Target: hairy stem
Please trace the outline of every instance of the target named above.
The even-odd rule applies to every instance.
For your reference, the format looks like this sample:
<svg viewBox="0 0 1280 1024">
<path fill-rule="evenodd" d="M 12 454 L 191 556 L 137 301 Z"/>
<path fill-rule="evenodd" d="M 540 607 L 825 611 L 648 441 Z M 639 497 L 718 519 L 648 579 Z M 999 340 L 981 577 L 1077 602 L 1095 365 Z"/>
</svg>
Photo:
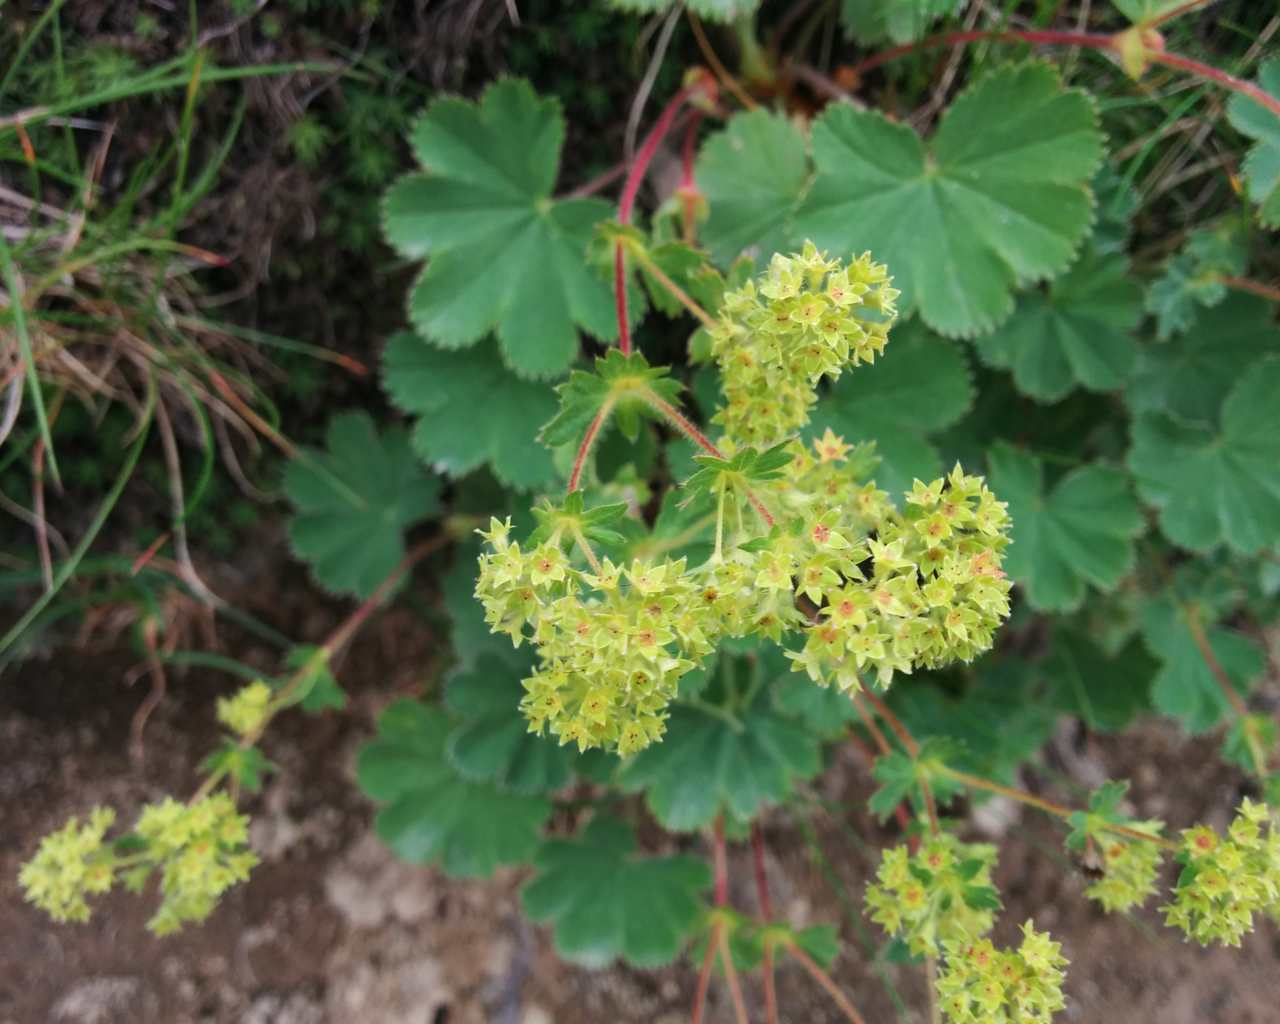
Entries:
<svg viewBox="0 0 1280 1024">
<path fill-rule="evenodd" d="M 673 426 L 709 454 L 724 460 L 724 455 L 700 430 L 677 409 L 651 389 L 646 388 L 639 393 L 639 397 L 659 413 Z M 768 529 L 774 526 L 775 520 L 763 503 L 750 489 L 744 488 L 745 495 Z"/>
<path fill-rule="evenodd" d="M 1008 786 L 943 765 L 940 770 L 951 778 L 970 788 L 983 790 L 1010 798 L 1065 820 L 1075 813 L 1073 809 L 1033 795 L 1025 791 Z M 1129 838 L 1153 843 L 1165 849 L 1173 851 L 1180 849 L 1179 844 L 1151 834 L 1119 824 L 1105 823 L 1102 827 L 1107 831 Z"/>
<path fill-rule="evenodd" d="M 1215 653 L 1204 629 L 1197 610 L 1187 605 L 1182 605 L 1181 613 L 1190 634 L 1205 663 L 1235 715 L 1244 722 L 1242 728 L 1254 771 L 1259 779 L 1265 779 L 1267 774 L 1266 753 L 1262 750 L 1257 737 L 1248 726 L 1249 709 L 1233 685 L 1228 674 Z"/>
<path fill-rule="evenodd" d="M 600 431 L 607 420 L 615 404 L 614 398 L 610 397 L 603 404 L 587 428 L 576 454 L 567 489 L 569 494 L 579 489 L 582 474 L 589 454 Z"/>
<path fill-rule="evenodd" d="M 719 933 L 722 927 L 721 922 L 717 921 L 713 926 L 707 945 L 700 971 L 691 1016 L 691 1024 L 701 1024 L 704 1012 L 711 972 L 719 946 Z"/>
<path fill-rule="evenodd" d="M 632 246 L 632 254 L 638 263 L 642 265 L 650 275 L 662 285 L 669 293 L 707 328 L 713 328 L 717 321 L 699 304 L 682 289 L 664 272 L 641 246 Z"/>
<path fill-rule="evenodd" d="M 662 140 L 668 132 L 680 108 L 691 98 L 707 89 L 707 81 L 700 78 L 680 90 L 667 104 L 643 141 L 631 166 L 628 170 L 618 208 L 618 221 L 625 226 L 630 222 L 639 188 Z M 627 301 L 624 243 L 619 239 L 614 246 L 614 280 L 615 304 L 619 333 L 619 346 L 624 355 L 632 351 Z"/>
<path fill-rule="evenodd" d="M 921 749 L 904 724 L 873 691 L 870 687 L 864 686 L 860 692 L 872 705 L 878 714 L 889 726 L 913 760 L 918 759 Z M 939 834 L 939 822 L 935 799 L 926 779 L 921 775 L 917 780 L 929 822 L 931 834 L 935 835 Z"/>
<path fill-rule="evenodd" d="M 681 180 L 678 192 L 681 198 L 682 212 L 682 237 L 685 244 L 694 245 L 696 238 L 696 208 L 699 195 L 694 175 L 697 138 L 703 115 L 700 110 L 694 110 L 686 125 L 682 149 Z"/>
<path fill-rule="evenodd" d="M 866 1024 L 864 1019 L 826 971 L 796 943 L 792 942 L 785 946 L 789 954 L 796 959 L 831 997 L 833 1001 L 851 1024 Z"/>
<path fill-rule="evenodd" d="M 1270 285 L 1250 279 L 1227 275 L 1221 275 L 1218 279 L 1222 284 L 1234 289 L 1251 293 L 1257 295 L 1274 302 L 1280 302 L 1280 286 Z"/>
<path fill-rule="evenodd" d="M 1081 33 L 1065 31 L 986 30 L 943 33 L 916 42 L 887 49 L 866 59 L 854 66 L 853 71 L 860 75 L 917 50 L 962 45 L 977 41 L 1077 46 L 1101 51 L 1120 52 L 1119 35 Z M 1175 53 L 1149 48 L 1144 52 L 1151 61 L 1184 71 L 1233 91 L 1247 96 L 1280 116 L 1280 100 L 1253 84 L 1214 67 Z"/>
</svg>

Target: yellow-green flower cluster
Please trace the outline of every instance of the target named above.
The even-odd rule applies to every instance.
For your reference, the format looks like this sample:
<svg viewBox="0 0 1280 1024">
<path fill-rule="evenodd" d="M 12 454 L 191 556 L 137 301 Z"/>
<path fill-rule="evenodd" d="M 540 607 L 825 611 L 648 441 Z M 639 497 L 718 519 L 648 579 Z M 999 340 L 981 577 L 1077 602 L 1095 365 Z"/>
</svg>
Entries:
<svg viewBox="0 0 1280 1024">
<path fill-rule="evenodd" d="M 641 749 L 662 736 L 668 702 L 674 697 L 680 677 L 696 665 L 695 659 L 710 652 L 719 633 L 717 594 L 702 594 L 683 561 L 634 561 L 624 569 L 606 560 L 589 572 L 573 567 L 558 540 L 548 540 L 526 553 L 509 536 L 510 524 L 494 520 L 483 536 L 491 549 L 481 556 L 477 592 L 492 630 L 508 633 L 518 646 L 528 632 L 538 650 L 540 665 L 524 682 L 525 695 L 520 705 L 534 732 L 548 731 L 563 743 L 575 742 L 582 750 L 592 747 L 616 748 L 623 754 Z"/>
<path fill-rule="evenodd" d="M 1115 838 L 1108 836 L 1100 842 L 1103 875 L 1084 890 L 1086 896 L 1098 901 L 1107 912 L 1125 911 L 1142 905 L 1156 890 L 1156 879 L 1162 860 L 1162 850 L 1156 843 Z M 1153 835 L 1158 834 L 1159 822 L 1140 823 L 1135 827 L 1156 826 L 1150 830 Z"/>
<path fill-rule="evenodd" d="M 1029 920 L 1023 927 L 1023 939 L 1017 950 L 999 950 L 987 939 L 947 941 L 945 966 L 937 981 L 941 1007 L 951 1024 L 1024 1024 L 1049 1021 L 1055 1012 L 1065 1005 L 1062 990 L 1066 960 L 1061 954 L 1061 945 L 1051 940 L 1047 933 L 1037 932 Z"/>
<path fill-rule="evenodd" d="M 822 605 L 820 619 L 809 628 L 804 649 L 791 655 L 797 669 L 804 669 L 816 682 L 857 689 L 860 672 L 874 667 L 882 684 L 887 684 L 896 672 L 910 673 L 916 667 L 937 668 L 958 660 L 968 661 L 991 647 L 995 630 L 1008 615 L 1011 584 L 1001 567 L 1009 526 L 1005 503 L 998 501 L 981 478 L 964 474 L 958 464 L 949 476 L 926 485 L 916 480 L 902 514 L 884 511 L 881 492 L 867 491 L 864 500 L 872 514 L 881 516 L 876 538 L 851 546 L 831 562 L 834 575 L 828 574 L 809 596 Z M 810 527 L 813 537 L 827 540 L 838 533 L 815 521 Z"/>
<path fill-rule="evenodd" d="M 1184 864 L 1171 904 L 1164 908 L 1166 922 L 1182 929 L 1188 936 L 1203 944 L 1217 941 L 1237 947 L 1242 937 L 1253 929 L 1253 914 L 1261 912 L 1280 920 L 1280 838 L 1267 806 L 1245 799 L 1224 838 L 1207 825 L 1183 831 L 1180 858 Z"/>
<path fill-rule="evenodd" d="M 115 819 L 115 812 L 108 808 L 99 807 L 92 810 L 87 821 L 82 826 L 74 816 L 60 830 L 45 837 L 34 857 L 21 868 L 18 878 L 26 899 L 49 914 L 56 921 L 87 921 L 91 915 L 86 897 L 107 892 L 114 882 L 114 856 L 110 847 L 104 845 L 105 833 Z"/>
<path fill-rule="evenodd" d="M 161 871 L 162 904 L 147 926 L 159 935 L 177 931 L 185 922 L 200 920 L 208 916 L 221 894 L 236 883 L 245 880 L 258 859 L 247 846 L 248 817 L 238 814 L 230 795 L 217 793 L 187 805 L 167 797 L 162 803 L 145 807 L 134 830 L 146 843 L 146 858 Z"/>
<path fill-rule="evenodd" d="M 872 361 L 883 351 L 896 311 L 897 290 L 893 288 L 886 267 L 865 254 L 846 266 L 806 243 L 802 253 L 788 257 L 775 253 L 766 274 L 725 295 L 719 322 L 709 331 L 713 353 L 721 369 L 726 405 L 713 418 L 735 442 L 766 446 L 777 443 L 806 423 L 816 398 L 815 384 L 823 377 L 837 378 L 844 367 Z"/>
<path fill-rule="evenodd" d="M 272 692 L 265 682 L 257 680 L 243 687 L 230 697 L 220 698 L 216 707 L 218 720 L 240 737 L 251 735 L 262 727 L 269 715 Z"/>
<path fill-rule="evenodd" d="M 990 875 L 996 859 L 996 847 L 986 844 L 967 844 L 946 833 L 924 842 L 913 856 L 905 845 L 885 850 L 876 881 L 867 887 L 866 902 L 870 916 L 892 936 L 900 936 L 914 954 L 938 956 L 945 942 L 966 941 L 989 932 L 994 922 L 993 911 L 999 904 Z"/>
</svg>

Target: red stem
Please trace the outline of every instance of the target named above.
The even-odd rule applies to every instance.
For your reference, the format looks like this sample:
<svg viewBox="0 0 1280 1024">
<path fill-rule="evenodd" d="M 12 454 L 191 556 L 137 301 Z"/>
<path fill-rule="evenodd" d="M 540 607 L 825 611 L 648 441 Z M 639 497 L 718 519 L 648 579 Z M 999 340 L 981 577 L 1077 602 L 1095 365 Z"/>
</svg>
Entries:
<svg viewBox="0 0 1280 1024">
<path fill-rule="evenodd" d="M 690 421 L 677 409 L 649 389 L 642 397 L 650 406 L 660 412 L 668 421 L 709 454 L 719 459 L 725 459 L 724 454 Z M 747 489 L 746 496 L 749 502 L 770 530 L 774 527 L 775 521 L 772 515 L 756 495 Z"/>
<path fill-rule="evenodd" d="M 629 225 L 639 188 L 662 140 L 668 132 L 680 107 L 697 93 L 706 91 L 708 82 L 700 78 L 679 91 L 667 104 L 643 141 L 627 174 L 619 204 L 618 220 L 621 225 Z M 622 241 L 617 241 L 614 250 L 614 286 L 620 349 L 624 354 L 630 354 L 632 348 L 627 305 L 625 256 Z"/>
<path fill-rule="evenodd" d="M 960 45 L 982 40 L 995 41 L 1076 45 L 1099 49 L 1108 49 L 1112 47 L 1112 37 L 1108 35 L 1050 31 L 994 31 L 973 30 L 938 34 L 913 43 L 892 47 L 872 56 L 853 66 L 853 74 L 862 75 L 875 68 L 918 50 Z"/>
<path fill-rule="evenodd" d="M 715 821 L 713 831 L 713 859 L 715 879 L 715 902 L 718 907 L 725 907 L 728 902 L 728 883 L 727 856 L 724 830 L 723 815 L 718 815 Z"/>
<path fill-rule="evenodd" d="M 860 75 L 907 54 L 923 49 L 961 45 L 976 41 L 987 41 L 1076 46 L 1105 51 L 1119 51 L 1116 35 L 1060 31 L 991 31 L 975 30 L 939 34 L 917 42 L 887 49 L 866 59 L 853 67 L 853 73 Z M 1151 61 L 1173 67 L 1214 82 L 1230 90 L 1248 96 L 1280 117 L 1280 100 L 1253 84 L 1214 67 L 1178 54 L 1147 47 L 1145 54 Z"/>
<path fill-rule="evenodd" d="M 758 823 L 753 823 L 751 835 L 754 873 L 758 899 L 762 915 L 767 922 L 771 922 L 775 916 L 770 894 L 765 866 L 765 852 L 763 835 Z M 772 945 L 766 944 L 763 954 L 762 968 L 763 972 L 767 1024 L 778 1024 L 778 1007 L 774 973 L 774 951 Z"/>
<path fill-rule="evenodd" d="M 701 110 L 694 110 L 687 123 L 682 151 L 681 180 L 679 189 L 682 205 L 682 224 L 684 241 L 688 244 L 693 244 L 695 235 L 696 202 L 699 194 L 694 175 L 694 167 L 698 130 L 703 116 Z"/>
<path fill-rule="evenodd" d="M 691 1018 L 692 1024 L 701 1024 L 709 985 L 711 972 L 719 944 L 719 931 L 721 924 L 717 921 L 708 937 L 708 941 L 700 971 Z"/>
<path fill-rule="evenodd" d="M 606 402 L 599 410 L 585 432 L 575 459 L 568 485 L 568 494 L 578 489 L 587 458 L 597 436 L 612 408 L 612 402 Z"/>
<path fill-rule="evenodd" d="M 1215 82 L 1232 91 L 1244 94 L 1280 116 L 1280 99 L 1272 96 L 1253 84 L 1214 67 L 1177 54 L 1163 51 L 1149 50 L 1148 55 L 1154 62 L 1180 69 Z"/>
</svg>

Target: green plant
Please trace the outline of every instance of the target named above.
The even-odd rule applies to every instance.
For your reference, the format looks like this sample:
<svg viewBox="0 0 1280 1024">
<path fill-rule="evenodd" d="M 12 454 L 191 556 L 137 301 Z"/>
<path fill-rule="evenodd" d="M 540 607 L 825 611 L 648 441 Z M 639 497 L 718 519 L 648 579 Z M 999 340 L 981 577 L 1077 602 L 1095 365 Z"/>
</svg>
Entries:
<svg viewBox="0 0 1280 1024">
<path fill-rule="evenodd" d="M 729 906 L 727 844 L 748 837 L 762 859 L 761 818 L 778 804 L 795 808 L 828 747 L 852 734 L 874 746 L 872 813 L 901 822 L 905 842 L 885 850 L 865 907 L 900 957 L 922 963 L 950 1021 L 1046 1021 L 1070 996 L 1063 946 L 1028 922 L 1016 947 L 996 948 L 995 848 L 963 840 L 953 802 L 995 793 L 1059 819 L 1066 849 L 1093 866 L 1087 896 L 1109 912 L 1135 910 L 1163 891 L 1165 920 L 1196 941 L 1237 943 L 1259 915 L 1280 917 L 1276 723 L 1249 700 L 1263 673 L 1280 537 L 1280 371 L 1270 285 L 1246 275 L 1277 269 L 1259 233 L 1273 222 L 1269 147 L 1280 117 L 1271 62 L 1251 82 L 1180 54 L 1174 33 L 1201 3 L 1124 3 L 1098 16 L 1103 33 L 1009 20 L 920 40 L 923 29 L 958 5 L 899 2 L 871 25 L 866 4 L 841 5 L 851 36 L 900 44 L 849 66 L 897 87 L 891 64 L 939 46 L 1084 47 L 1070 71 L 1034 58 L 982 61 L 929 133 L 861 105 L 834 102 L 802 123 L 788 63 L 751 39 L 750 4 L 693 4 L 700 15 L 734 17 L 744 77 L 692 69 L 628 162 L 618 204 L 556 191 L 566 130 L 557 106 L 517 79 L 492 83 L 478 101 L 436 99 L 410 134 L 419 167 L 387 191 L 386 237 L 409 260 L 428 259 L 408 301 L 413 330 L 391 338 L 382 364 L 387 394 L 414 421 L 410 435 L 347 418 L 334 422 L 329 454 L 291 468 L 295 547 L 324 585 L 366 597 L 357 619 L 388 592 L 405 531 L 435 514 L 437 489 L 406 457 L 410 450 L 456 485 L 442 537 L 479 527 L 481 544 L 459 542 L 445 590 L 457 659 L 442 701 L 397 700 L 358 759 L 358 783 L 379 805 L 377 831 L 400 856 L 467 876 L 527 863 L 523 903 L 570 960 L 667 963 L 690 941 L 702 960 L 692 1016 L 701 1021 L 713 967 L 720 962 L 739 1021 L 748 1018 L 739 974 L 761 969 L 768 1020 L 778 1021 L 774 958 L 793 956 L 853 1022 L 863 1017 L 826 970 L 840 949 L 829 932 L 797 931 L 779 921 L 758 859 L 758 915 Z M 1197 733 L 1215 729 L 1260 802 L 1244 799 L 1227 834 L 1133 817 L 1123 783 L 1104 784 L 1080 807 L 1056 803 L 1017 784 L 1062 712 L 1107 733 L 1159 712 Z M 1201 222 L 1167 243 L 1157 178 L 1135 190 L 1156 126 L 1176 121 L 1179 100 L 1162 103 L 1130 85 L 1170 72 L 1226 87 L 1250 205 L 1226 189 Z M 274 697 L 251 687 L 224 717 L 240 725 L 212 779 L 257 779 L 256 745 L 269 718 L 311 683 L 291 682 Z M 683 130 L 677 192 L 638 217 L 640 188 L 665 136 Z M 709 832 L 711 871 L 686 855 L 637 852 L 635 824 L 649 817 L 669 833 Z M 607 349 L 584 363 L 584 334 Z M 1122 69 L 1081 70 L 1102 54 Z M 1159 876 L 1170 861 L 1182 868 L 1171 888 Z M 728 93 L 757 109 L 728 114 Z"/>
</svg>

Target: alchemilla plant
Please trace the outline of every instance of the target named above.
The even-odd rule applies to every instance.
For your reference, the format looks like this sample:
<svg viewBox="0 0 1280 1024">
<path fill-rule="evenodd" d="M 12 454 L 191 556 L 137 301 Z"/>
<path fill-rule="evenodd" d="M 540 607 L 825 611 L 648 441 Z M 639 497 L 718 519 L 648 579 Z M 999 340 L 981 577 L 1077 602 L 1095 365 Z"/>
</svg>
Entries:
<svg viewBox="0 0 1280 1024">
<path fill-rule="evenodd" d="M 954 1024 L 1047 1021 L 1071 1001 L 1070 940 L 1002 911 L 997 846 L 973 840 L 955 801 L 998 794 L 1056 818 L 1085 896 L 1103 913 L 1153 913 L 1194 943 L 1236 945 L 1265 917 L 1280 921 L 1277 724 L 1249 699 L 1266 663 L 1260 642 L 1280 594 L 1280 351 L 1267 287 L 1245 276 L 1268 259 L 1254 240 L 1277 223 L 1267 157 L 1280 139 L 1280 64 L 1264 62 L 1252 82 L 1178 55 L 1161 33 L 1198 4 L 1121 3 L 1109 34 L 1001 24 L 928 38 L 926 44 L 1078 46 L 1115 59 L 1114 89 L 1167 68 L 1225 86 L 1244 175 L 1217 218 L 1172 247 L 1134 246 L 1138 166 L 1108 156 L 1107 135 L 1149 134 L 1119 102 L 1104 107 L 1042 58 L 979 66 L 928 133 L 859 103 L 791 104 L 764 51 L 744 56 L 743 76 L 690 70 L 625 164 L 617 206 L 596 197 L 610 177 L 558 194 L 566 125 L 556 102 L 507 77 L 473 100 L 437 98 L 409 134 L 417 165 L 385 194 L 384 234 L 405 259 L 426 261 L 409 295 L 409 329 L 388 340 L 382 367 L 386 392 L 411 425 L 381 427 L 363 412 L 334 417 L 323 450 L 300 452 L 287 469 L 291 543 L 322 586 L 364 602 L 323 646 L 295 650 L 283 678 L 253 680 L 216 706 L 225 734 L 193 799 L 150 804 L 127 829 L 104 807 L 46 837 L 20 876 L 29 899 L 59 920 L 81 921 L 113 885 L 157 894 L 157 933 L 201 919 L 255 864 L 239 802 L 271 768 L 260 743 L 278 713 L 342 706 L 329 661 L 417 561 L 449 544 L 454 566 L 442 584 L 457 658 L 437 700 L 400 699 L 384 710 L 356 765 L 381 837 L 400 857 L 467 877 L 525 864 L 522 903 L 568 960 L 665 965 L 691 945 L 702 959 L 692 1018 L 701 1022 L 718 962 L 738 1021 L 749 1019 L 740 975 L 760 970 L 767 1020 L 779 1021 L 774 960 L 791 956 L 856 1024 L 865 1019 L 827 971 L 840 951 L 834 923 L 793 928 L 771 906 L 761 820 L 773 807 L 802 818 L 826 748 L 855 734 L 875 762 L 869 812 L 901 829 L 869 870 L 861 905 L 892 958 L 927 972 L 936 1014 Z M 1021 788 L 1019 777 L 1065 713 L 1095 732 L 1120 731 L 1146 712 L 1171 716 L 1193 733 L 1221 729 L 1223 757 L 1247 778 L 1227 829 L 1136 816 L 1124 782 L 1109 782 L 1072 807 Z M 962 4 L 843 4 L 844 30 L 859 43 L 901 43 L 858 64 L 862 76 L 904 59 L 931 23 Z M 682 132 L 675 193 L 638 213 L 641 187 L 667 135 Z M 755 860 L 756 912 L 730 906 L 728 845 L 749 838 Z M 705 833 L 711 858 L 640 849 L 641 819 L 674 834 Z M 747 39 L 754 4 L 689 3 L 698 16 L 734 18 Z M 433 535 L 411 546 L 405 532 L 431 520 Z"/>
</svg>

